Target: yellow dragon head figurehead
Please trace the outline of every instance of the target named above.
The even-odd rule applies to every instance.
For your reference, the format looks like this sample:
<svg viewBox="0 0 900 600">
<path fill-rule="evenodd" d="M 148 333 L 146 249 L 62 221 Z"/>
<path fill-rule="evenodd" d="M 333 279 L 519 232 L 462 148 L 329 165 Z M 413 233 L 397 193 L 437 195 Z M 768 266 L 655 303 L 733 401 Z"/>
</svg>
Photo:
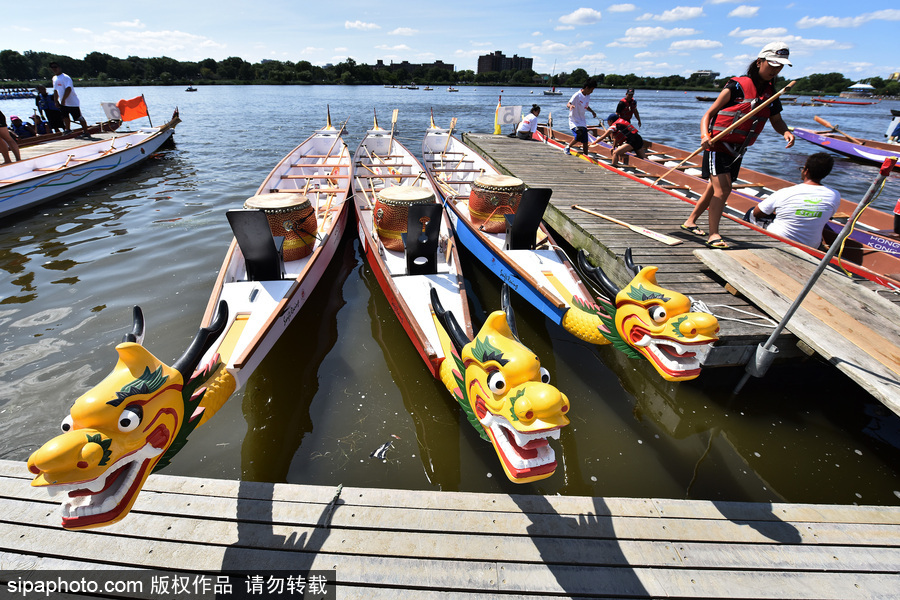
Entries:
<svg viewBox="0 0 900 600">
<path fill-rule="evenodd" d="M 548 442 L 550 438 L 559 439 L 561 428 L 569 423 L 567 416 L 569 405 L 567 397 L 549 383 L 549 373 L 540 363 L 538 357 L 518 340 L 508 305 L 508 292 L 505 288 L 505 311 L 496 311 L 490 314 L 474 340 L 468 340 L 453 316 L 442 308 L 435 292 L 431 293 L 432 308 L 446 358 L 440 365 L 441 380 L 459 403 L 469 420 L 483 438 L 491 442 L 509 479 L 516 483 L 525 483 L 548 477 L 554 473 L 557 465 L 555 454 Z"/>
<path fill-rule="evenodd" d="M 81 529 L 111 524 L 118 521 L 128 514 L 150 473 L 163 467 L 183 445 L 188 434 L 207 417 L 202 401 L 207 388 L 201 388 L 214 371 L 211 365 L 191 377 L 200 359 L 223 328 L 227 317 L 227 307 L 223 302 L 212 325 L 201 330 L 185 354 L 171 367 L 162 363 L 142 346 L 143 318 L 139 308 L 135 307 L 133 332 L 125 336 L 125 341 L 117 346 L 118 361 L 112 372 L 96 386 L 78 398 L 61 424 L 63 433 L 47 442 L 28 458 L 27 467 L 35 477 L 31 485 L 46 488 L 52 497 L 62 495 L 62 526 L 68 529 Z"/>
<path fill-rule="evenodd" d="M 691 299 L 683 294 L 660 287 L 656 281 L 657 267 L 638 268 L 633 264 L 630 249 L 625 253 L 625 263 L 635 276 L 621 291 L 599 268 L 590 266 L 582 250 L 578 253 L 579 266 L 600 295 L 598 299 L 603 313 L 600 317 L 605 325 L 603 333 L 615 347 L 634 358 L 645 357 L 663 378 L 672 381 L 691 380 L 700 374 L 701 364 L 697 352 L 717 341 L 719 326 L 716 317 L 706 312 L 693 312 Z"/>
</svg>

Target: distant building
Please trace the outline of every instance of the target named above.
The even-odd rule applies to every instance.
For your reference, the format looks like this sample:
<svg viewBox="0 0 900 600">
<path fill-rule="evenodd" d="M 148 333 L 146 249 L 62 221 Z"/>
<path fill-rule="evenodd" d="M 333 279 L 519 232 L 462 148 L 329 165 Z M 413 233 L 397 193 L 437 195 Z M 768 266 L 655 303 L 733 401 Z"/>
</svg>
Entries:
<svg viewBox="0 0 900 600">
<path fill-rule="evenodd" d="M 692 73 L 691 77 L 695 76 L 695 75 L 701 78 L 707 78 L 713 80 L 719 77 L 720 73 L 709 70 L 699 70 Z"/>
<path fill-rule="evenodd" d="M 388 66 L 379 58 L 375 65 L 371 66 L 373 70 L 380 70 L 387 69 L 392 72 L 401 71 L 411 74 L 421 68 L 429 69 L 436 68 L 453 73 L 455 69 L 453 64 L 446 64 L 439 60 L 432 63 L 426 63 L 418 64 L 405 61 L 398 63 L 391 62 Z"/>
<path fill-rule="evenodd" d="M 533 59 L 529 58 L 514 56 L 510 58 L 505 56 L 501 51 L 496 51 L 491 54 L 479 56 L 476 74 L 491 72 L 501 72 L 507 70 L 533 70 Z"/>
</svg>

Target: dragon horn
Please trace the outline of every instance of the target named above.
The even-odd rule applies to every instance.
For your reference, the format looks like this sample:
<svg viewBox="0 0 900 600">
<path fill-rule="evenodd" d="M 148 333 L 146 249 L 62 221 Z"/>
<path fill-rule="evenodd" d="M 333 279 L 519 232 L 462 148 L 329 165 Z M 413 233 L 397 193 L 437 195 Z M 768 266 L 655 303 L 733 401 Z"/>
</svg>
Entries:
<svg viewBox="0 0 900 600">
<path fill-rule="evenodd" d="M 440 303 L 436 290 L 432 286 L 430 289 L 430 296 L 432 307 L 439 321 L 448 334 L 457 352 L 460 353 L 465 345 L 470 341 L 462 330 L 453 314 L 446 311 Z"/>
<path fill-rule="evenodd" d="M 225 327 L 228 315 L 228 304 L 224 300 L 219 302 L 215 315 L 209 327 L 201 328 L 183 355 L 173 364 L 173 368 L 180 372 L 186 381 L 192 375 L 202 357 Z"/>
<path fill-rule="evenodd" d="M 630 247 L 626 249 L 624 257 L 627 268 L 636 276 L 640 272 L 641 268 L 639 265 L 635 265 L 633 260 L 632 251 Z"/>
<path fill-rule="evenodd" d="M 594 267 L 588 262 L 587 257 L 583 250 L 580 248 L 577 257 L 579 267 L 585 274 L 588 279 L 598 290 L 601 294 L 613 301 L 618 293 L 619 289 L 599 267 Z"/>
<path fill-rule="evenodd" d="M 133 308 L 133 330 L 123 336 L 123 343 L 130 342 L 139 344 L 143 343 L 145 328 L 144 316 L 140 307 L 136 305 Z"/>
<path fill-rule="evenodd" d="M 504 282 L 501 292 L 501 308 L 506 315 L 507 323 L 514 338 L 520 342 L 518 334 L 513 310 L 511 306 L 510 294 L 508 285 Z"/>
</svg>

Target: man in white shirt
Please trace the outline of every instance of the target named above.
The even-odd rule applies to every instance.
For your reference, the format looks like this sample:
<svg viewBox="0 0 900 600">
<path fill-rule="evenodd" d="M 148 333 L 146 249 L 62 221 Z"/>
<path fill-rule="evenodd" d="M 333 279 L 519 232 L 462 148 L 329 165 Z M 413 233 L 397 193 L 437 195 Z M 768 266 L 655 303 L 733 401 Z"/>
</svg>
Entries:
<svg viewBox="0 0 900 600">
<path fill-rule="evenodd" d="M 834 214 L 839 206 L 841 198 L 838 192 L 821 184 L 822 179 L 830 173 L 834 162 L 831 154 L 822 152 L 810 155 L 801 171 L 803 183 L 779 190 L 761 201 L 752 209 L 752 216 L 756 219 L 765 219 L 775 215 L 775 219 L 766 229 L 770 232 L 817 249 L 822 244 L 822 231 L 827 222 Z"/>
<path fill-rule="evenodd" d="M 566 105 L 569 110 L 569 125 L 575 138 L 565 147 L 568 153 L 576 142 L 581 142 L 584 155 L 588 153 L 589 142 L 586 119 L 586 112 L 590 112 L 596 119 L 596 113 L 589 105 L 590 95 L 596 87 L 596 82 L 592 79 L 588 79 L 579 91 L 572 96 Z"/>
<path fill-rule="evenodd" d="M 70 124 L 72 120 L 79 122 L 83 128 L 82 135 L 89 136 L 87 124 L 80 110 L 80 102 L 74 90 L 74 85 L 71 78 L 63 72 L 56 62 L 52 62 L 48 65 L 54 74 L 52 79 L 53 97 L 63 114 L 65 129 L 67 133 L 70 129 Z"/>
</svg>

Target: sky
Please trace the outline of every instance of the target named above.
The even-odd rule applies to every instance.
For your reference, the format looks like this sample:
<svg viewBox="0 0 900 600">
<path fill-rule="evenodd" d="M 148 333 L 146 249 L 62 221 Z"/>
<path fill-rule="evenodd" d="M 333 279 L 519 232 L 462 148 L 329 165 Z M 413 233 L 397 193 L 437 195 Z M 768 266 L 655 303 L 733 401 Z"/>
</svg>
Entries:
<svg viewBox="0 0 900 600">
<path fill-rule="evenodd" d="M 392 62 L 430 63 L 438 60 L 454 65 L 456 70 L 477 69 L 477 56 L 494 52 L 533 58 L 535 71 L 546 73 L 584 69 L 590 74 L 635 74 L 641 76 L 689 75 L 696 70 L 714 70 L 723 76 L 743 73 L 765 43 L 782 40 L 789 46 L 794 67 L 783 69 L 782 76 L 791 79 L 815 73 L 839 72 L 854 80 L 875 76 L 886 78 L 900 70 L 897 36 L 900 31 L 900 10 L 841 0 L 790 2 L 729 0 L 683 1 L 640 0 L 618 3 L 576 1 L 572 3 L 529 0 L 426 2 L 421 0 L 361 1 L 258 0 L 238 3 L 204 0 L 157 0 L 147 3 L 87 3 L 74 8 L 70 1 L 46 0 L 40 3 L 40 14 L 57 16 L 51 21 L 40 17 L 5 21 L 0 49 L 45 51 L 81 58 L 94 50 L 122 58 L 167 56 L 180 61 L 217 60 L 236 56 L 253 63 L 268 59 L 325 65 L 352 59 L 359 63 Z"/>
</svg>

